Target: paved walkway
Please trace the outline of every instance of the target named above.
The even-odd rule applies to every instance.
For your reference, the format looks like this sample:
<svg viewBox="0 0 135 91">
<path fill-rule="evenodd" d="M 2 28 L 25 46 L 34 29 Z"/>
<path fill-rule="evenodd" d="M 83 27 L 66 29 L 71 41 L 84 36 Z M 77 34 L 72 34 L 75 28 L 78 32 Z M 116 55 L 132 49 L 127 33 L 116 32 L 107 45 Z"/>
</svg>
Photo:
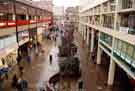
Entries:
<svg viewBox="0 0 135 91">
<path fill-rule="evenodd" d="M 42 87 L 45 87 L 46 82 L 48 81 L 50 77 L 57 73 L 59 71 L 58 62 L 58 58 L 57 53 L 58 55 L 58 49 L 56 45 L 52 41 L 48 40 L 44 40 L 43 43 L 44 54 L 42 54 L 38 56 L 35 55 L 35 53 L 32 53 L 32 61 L 30 65 L 26 62 L 26 60 L 24 60 L 25 62 L 22 63 L 22 64 L 24 68 L 24 73 L 23 77 L 28 81 L 29 88 L 28 91 L 40 91 L 38 90 Z M 11 86 L 11 81 L 13 80 L 10 80 L 6 82 L 5 85 L 5 86 L 3 91 L 12 91 Z M 53 57 L 53 60 L 51 65 L 49 62 L 49 57 L 50 53 Z M 18 68 L 16 67 L 15 67 L 16 69 Z"/>
<path fill-rule="evenodd" d="M 24 74 L 25 79 L 28 80 L 29 86 L 29 91 L 38 91 L 37 89 L 41 87 L 45 86 L 46 81 L 53 75 L 59 71 L 58 62 L 58 58 L 57 56 L 58 52 L 58 48 L 56 47 L 56 43 L 54 43 L 51 41 L 46 40 L 44 41 L 43 42 L 43 48 L 45 51 L 45 53 L 37 57 L 38 56 L 33 56 L 31 65 L 25 64 L 24 65 L 25 69 L 23 70 L 25 71 Z M 99 65 L 92 64 L 94 63 L 87 59 L 88 51 L 87 47 L 86 45 L 83 49 L 81 45 L 82 43 L 82 39 L 79 34 L 80 33 L 75 33 L 75 43 L 76 43 L 78 47 L 78 51 L 77 55 L 78 55 L 81 61 L 82 73 L 82 78 L 84 82 L 84 90 L 82 91 L 124 91 L 119 88 L 120 87 L 116 87 L 110 88 L 112 87 L 107 87 L 106 82 L 107 84 L 107 74 L 104 70 L 103 71 Z M 70 87 L 71 89 L 67 91 L 76 91 L 76 81 L 72 80 L 71 81 Z M 49 54 L 52 54 L 53 56 L 53 61 L 51 65 L 49 62 Z M 5 91 L 11 91 L 11 87 L 10 86 L 6 86 L 4 90 Z M 63 91 L 62 89 L 61 91 Z"/>
<path fill-rule="evenodd" d="M 56 46 L 52 46 L 52 47 L 49 52 L 47 56 L 46 61 L 43 62 L 45 63 L 41 64 L 44 66 L 42 70 L 43 70 L 41 74 L 40 72 L 39 79 L 39 80 L 37 84 L 38 87 L 46 87 L 43 85 L 48 84 L 45 82 L 48 82 L 50 77 L 51 77 L 59 72 L 58 59 L 58 55 L 57 57 L 58 53 L 58 48 Z M 50 53 L 53 57 L 53 60 L 51 65 L 49 61 L 49 57 Z"/>
<path fill-rule="evenodd" d="M 94 64 L 92 61 L 93 60 L 88 60 L 88 50 L 89 50 L 86 44 L 85 43 L 83 49 L 82 46 L 82 39 L 83 39 L 79 33 L 77 31 L 75 34 L 75 43 L 77 44 L 79 51 L 78 49 L 78 54 L 81 61 L 82 73 L 82 78 L 84 82 L 84 91 L 125 91 L 123 86 L 121 89 L 119 86 L 120 85 L 116 85 L 111 87 L 107 86 L 107 82 L 108 74 L 106 71 L 106 68 L 103 68 L 103 64 L 102 66 Z"/>
</svg>

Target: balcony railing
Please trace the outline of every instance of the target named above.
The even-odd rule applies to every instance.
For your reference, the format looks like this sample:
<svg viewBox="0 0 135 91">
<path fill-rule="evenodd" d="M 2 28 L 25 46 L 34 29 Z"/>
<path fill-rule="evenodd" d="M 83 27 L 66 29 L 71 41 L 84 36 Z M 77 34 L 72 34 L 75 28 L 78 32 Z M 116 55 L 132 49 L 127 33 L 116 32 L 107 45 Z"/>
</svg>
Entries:
<svg viewBox="0 0 135 91">
<path fill-rule="evenodd" d="M 100 39 L 106 43 L 110 46 L 112 46 L 112 37 L 103 33 L 101 33 L 100 38 Z"/>
<path fill-rule="evenodd" d="M 10 21 L 5 21 L 1 22 L 0 20 L 0 28 L 13 27 L 17 26 L 15 25 L 21 26 L 22 25 L 26 25 L 35 23 L 48 22 L 52 20 L 50 19 L 52 18 L 48 17 L 47 18 L 35 20 L 24 20 Z"/>
</svg>

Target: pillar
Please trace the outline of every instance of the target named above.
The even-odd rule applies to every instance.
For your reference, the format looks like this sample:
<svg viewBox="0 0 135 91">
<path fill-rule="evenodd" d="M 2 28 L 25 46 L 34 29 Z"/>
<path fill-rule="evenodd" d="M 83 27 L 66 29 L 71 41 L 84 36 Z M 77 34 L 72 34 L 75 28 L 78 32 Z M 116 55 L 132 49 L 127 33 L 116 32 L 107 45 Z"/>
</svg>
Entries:
<svg viewBox="0 0 135 91">
<path fill-rule="evenodd" d="M 84 25 L 83 28 L 84 34 L 83 32 L 84 40 L 86 39 L 85 33 L 86 35 L 86 29 Z"/>
<path fill-rule="evenodd" d="M 29 20 L 29 16 L 27 14 L 26 16 L 26 20 Z"/>
<path fill-rule="evenodd" d="M 135 0 L 131 0 L 133 1 L 132 5 L 133 3 L 133 7 L 135 10 Z"/>
<path fill-rule="evenodd" d="M 89 27 L 87 27 L 87 45 L 89 45 Z"/>
<path fill-rule="evenodd" d="M 85 26 L 85 40 L 87 44 L 87 26 Z"/>
<path fill-rule="evenodd" d="M 97 64 L 101 64 L 101 54 L 102 54 L 102 51 L 101 48 L 98 46 L 98 51 L 97 51 Z M 99 45 L 99 44 L 98 44 Z"/>
<path fill-rule="evenodd" d="M 115 60 L 114 62 L 111 58 L 109 69 L 108 78 L 108 85 L 113 85 L 115 73 L 115 69 L 116 67 Z"/>
<path fill-rule="evenodd" d="M 83 41 L 84 39 L 84 26 L 82 26 L 83 32 L 82 30 L 83 34 Z"/>
<path fill-rule="evenodd" d="M 93 52 L 94 46 L 94 38 L 95 34 L 94 36 L 94 30 L 92 28 L 91 33 L 91 47 L 90 51 Z"/>
<path fill-rule="evenodd" d="M 16 15 L 14 13 L 12 18 L 14 22 L 16 19 Z"/>
<path fill-rule="evenodd" d="M 37 16 L 34 16 L 34 20 L 37 20 Z"/>
<path fill-rule="evenodd" d="M 81 25 L 81 34 L 83 38 L 83 25 Z"/>
</svg>

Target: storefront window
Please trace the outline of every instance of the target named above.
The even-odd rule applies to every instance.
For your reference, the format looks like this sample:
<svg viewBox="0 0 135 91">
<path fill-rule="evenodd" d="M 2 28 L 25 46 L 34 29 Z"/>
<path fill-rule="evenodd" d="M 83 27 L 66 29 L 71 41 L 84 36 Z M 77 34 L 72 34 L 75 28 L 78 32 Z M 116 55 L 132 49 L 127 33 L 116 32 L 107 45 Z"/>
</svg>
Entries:
<svg viewBox="0 0 135 91">
<path fill-rule="evenodd" d="M 17 43 L 16 42 L 16 35 L 15 34 L 11 36 L 7 36 L 3 38 L 0 38 L 0 49 L 3 48 L 4 48 L 10 45 L 11 44 Z"/>
<path fill-rule="evenodd" d="M 3 13 L 0 13 L 0 22 L 3 21 L 7 21 L 7 14 Z"/>
<path fill-rule="evenodd" d="M 7 14 L 8 21 L 14 20 L 13 19 L 13 15 L 11 14 Z"/>
<path fill-rule="evenodd" d="M 26 15 L 17 15 L 17 20 L 26 20 Z"/>
<path fill-rule="evenodd" d="M 4 47 L 4 43 L 3 45 L 4 41 L 0 39 L 0 49 Z"/>
</svg>

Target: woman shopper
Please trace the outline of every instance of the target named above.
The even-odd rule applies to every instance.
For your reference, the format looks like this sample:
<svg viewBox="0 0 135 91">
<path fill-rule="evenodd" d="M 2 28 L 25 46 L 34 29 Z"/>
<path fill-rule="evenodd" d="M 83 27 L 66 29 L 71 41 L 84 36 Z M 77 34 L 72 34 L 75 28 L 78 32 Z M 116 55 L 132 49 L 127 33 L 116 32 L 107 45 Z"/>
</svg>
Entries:
<svg viewBox="0 0 135 91">
<path fill-rule="evenodd" d="M 17 87 L 18 91 L 28 91 L 28 84 L 27 80 L 23 79 L 23 77 L 20 77 L 18 80 L 18 89 Z"/>
</svg>

